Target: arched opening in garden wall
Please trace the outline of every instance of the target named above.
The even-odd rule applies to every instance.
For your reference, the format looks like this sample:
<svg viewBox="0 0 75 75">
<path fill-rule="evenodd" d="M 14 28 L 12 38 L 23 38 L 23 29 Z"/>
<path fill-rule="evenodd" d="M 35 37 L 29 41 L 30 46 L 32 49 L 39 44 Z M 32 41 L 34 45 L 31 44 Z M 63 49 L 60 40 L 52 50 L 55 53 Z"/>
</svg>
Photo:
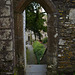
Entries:
<svg viewBox="0 0 75 75">
<path fill-rule="evenodd" d="M 15 25 L 16 28 L 14 29 L 18 31 L 15 32 L 15 34 L 17 34 L 18 37 L 19 37 L 18 40 L 15 42 L 18 43 L 18 46 L 16 47 L 16 54 L 17 56 L 16 56 L 16 65 L 17 65 L 17 63 L 21 65 L 25 65 L 25 71 L 27 71 L 28 72 L 27 68 L 29 68 L 29 67 L 33 67 L 33 66 L 31 66 L 31 64 L 36 64 L 37 67 L 37 63 L 38 65 L 42 64 L 42 68 L 41 68 L 42 69 L 42 68 L 46 68 L 44 69 L 45 70 L 45 75 L 47 74 L 47 75 L 52 74 L 52 72 L 49 71 L 49 68 L 52 68 L 52 66 L 54 66 L 54 72 L 53 73 L 57 73 L 55 72 L 56 71 L 56 67 L 57 67 L 57 57 L 56 57 L 56 53 L 57 53 L 56 48 L 57 48 L 57 43 L 56 42 L 57 42 L 57 37 L 55 35 L 56 34 L 56 28 L 54 27 L 55 18 L 57 18 L 57 16 L 56 16 L 55 12 L 56 12 L 55 8 L 53 4 L 52 1 L 47 1 L 45 0 L 43 1 L 42 0 L 40 1 L 41 0 L 35 1 L 34 2 L 32 0 L 28 1 L 26 0 L 22 2 L 20 2 L 19 5 L 16 7 L 16 11 L 17 13 L 15 13 L 16 19 L 15 19 L 15 23 L 16 25 Z M 31 45 L 36 48 L 35 49 L 33 49 L 35 51 L 33 52 L 35 56 L 35 58 L 32 56 L 32 52 L 29 52 L 29 50 L 28 50 L 30 48 L 31 51 L 31 47 L 29 45 Z M 28 8 L 28 4 L 30 6 L 31 3 L 33 5 L 33 3 L 35 3 L 36 2 L 36 4 L 40 5 L 38 6 L 38 10 L 37 9 L 35 9 L 36 8 L 36 5 L 32 7 L 32 8 L 31 7 L 29 7 L 29 9 L 27 9 Z M 48 40 L 48 42 L 46 42 L 45 44 L 42 43 L 42 41 L 45 38 L 45 40 Z M 33 10 L 32 8 L 34 8 L 35 10 L 32 13 L 30 9 L 31 8 Z M 40 21 L 37 21 L 39 17 L 41 17 Z M 45 30 L 41 29 L 40 26 L 43 27 Z M 33 21 L 32 18 L 36 21 L 33 22 L 33 24 L 32 24 L 32 22 Z M 38 17 L 38 14 L 41 14 L 41 16 Z M 41 37 L 42 34 L 44 37 Z M 22 44 L 19 45 L 19 43 L 22 43 Z M 17 62 L 18 59 L 19 59 L 19 62 Z M 30 26 L 34 24 L 34 26 Z M 32 31 L 36 29 L 36 31 Z M 34 59 L 36 59 L 36 63 Z M 33 60 L 33 62 L 29 62 Z M 39 28 L 39 30 L 37 29 L 36 28 Z M 42 51 L 39 51 L 39 49 Z M 21 60 L 21 59 L 24 59 L 24 60 Z M 36 19 L 34 19 L 35 17 Z M 45 23 L 46 25 L 44 25 Z M 47 35 L 47 33 L 49 34 Z M 38 45 L 40 45 L 39 47 Z M 19 49 L 19 51 L 17 51 Z M 22 62 L 24 62 L 24 64 Z M 33 63 L 34 61 L 35 63 Z M 29 15 L 28 15 L 29 12 Z M 43 23 L 43 26 L 42 26 Z M 23 41 L 23 44 L 22 41 Z M 14 44 L 17 45 L 17 44 Z M 41 6 L 39 7 L 39 6 Z M 34 12 L 34 14 L 33 13 Z M 46 16 L 44 17 L 44 16 Z M 16 21 L 18 21 L 16 22 Z M 48 22 L 46 23 L 46 22 Z M 17 26 L 17 25 L 19 25 Z M 23 25 L 21 26 L 21 25 Z M 28 33 L 30 33 L 28 34 Z M 34 38 L 32 39 L 32 38 Z M 28 39 L 26 40 L 26 39 Z M 35 41 L 35 40 L 37 40 Z M 25 45 L 23 46 L 23 45 Z M 42 46 L 40 47 L 40 46 Z M 28 47 L 30 47 L 28 48 Z M 38 49 L 36 50 L 36 49 Z M 25 54 L 23 55 L 23 54 Z M 29 60 L 29 59 L 31 59 Z M 37 11 L 36 10 L 37 10 Z M 33 15 L 33 16 L 32 16 Z M 42 17 L 41 16 L 42 16 Z M 35 22 L 35 23 L 34 23 Z M 28 24 L 28 25 L 27 25 Z M 38 26 L 39 26 L 39 27 Z M 35 28 L 35 29 L 34 28 Z M 45 34 L 44 34 L 45 33 Z M 27 36 L 26 36 L 27 35 Z M 37 45 L 37 46 L 36 46 Z M 36 47 L 35 46 L 36 46 Z M 42 48 L 41 47 L 42 47 Z M 41 48 L 41 49 L 40 48 Z M 43 50 L 42 50 L 43 49 Z M 43 51 L 44 50 L 44 51 Z M 18 54 L 17 54 L 18 53 Z M 54 55 L 55 54 L 55 55 Z M 40 68 L 40 67 L 39 68 Z"/>
<path fill-rule="evenodd" d="M 66 75 L 74 75 L 75 73 L 75 15 L 75 0 L 40 0 L 0 0 L 0 75 L 31 75 L 36 75 L 35 73 L 37 73 L 37 75 L 61 75 L 61 74 Z M 48 40 L 47 49 L 44 56 L 43 57 L 42 61 L 40 65 L 39 64 L 33 65 L 26 62 L 28 62 L 26 58 L 27 58 L 26 53 L 26 43 L 29 44 L 32 44 L 33 42 L 33 40 L 31 40 L 31 37 L 32 36 L 28 35 L 28 41 L 26 42 L 25 39 L 26 36 L 25 31 L 25 26 L 24 26 L 26 22 L 24 17 L 25 16 L 25 11 L 24 11 L 31 2 L 33 2 L 33 1 L 40 4 L 43 7 L 47 13 L 47 26 Z M 31 19 L 34 18 L 34 13 L 32 17 L 29 17 L 29 19 L 28 23 L 32 24 L 34 23 L 30 23 Z M 59 11 L 56 11 L 56 7 L 57 9 Z M 37 44 L 36 42 L 34 45 L 34 47 L 36 43 Z M 30 55 L 32 54 L 27 53 Z M 35 20 L 34 24 L 36 22 Z M 28 27 L 32 28 L 29 26 L 28 26 Z M 22 15 L 24 14 L 24 16 Z M 38 24 L 37 26 L 39 26 Z M 38 38 L 40 39 L 40 37 Z M 40 42 L 40 40 L 38 41 Z M 58 57 L 58 61 L 57 59 Z M 58 74 L 57 73 L 58 70 Z M 37 68 L 34 68 L 35 67 Z"/>
<path fill-rule="evenodd" d="M 47 41 L 48 37 L 47 32 L 47 14 L 41 5 L 35 2 L 32 2 L 32 4 L 31 2 L 23 12 L 23 19 L 24 17 L 23 22 L 25 23 L 23 23 L 25 27 L 24 26 L 25 30 L 25 34 L 24 32 L 25 36 L 25 41 L 26 53 L 26 57 L 27 61 L 26 59 L 27 64 L 41 64 L 42 59 L 46 52 L 47 48 Z"/>
</svg>

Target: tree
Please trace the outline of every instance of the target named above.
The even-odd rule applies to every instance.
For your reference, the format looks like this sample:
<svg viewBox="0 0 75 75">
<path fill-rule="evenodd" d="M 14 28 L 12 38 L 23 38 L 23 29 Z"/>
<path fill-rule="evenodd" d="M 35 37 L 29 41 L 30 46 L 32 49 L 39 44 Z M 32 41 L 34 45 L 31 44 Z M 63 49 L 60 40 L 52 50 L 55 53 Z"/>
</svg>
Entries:
<svg viewBox="0 0 75 75">
<path fill-rule="evenodd" d="M 47 20 L 43 19 L 43 16 L 45 16 L 44 12 L 41 12 L 39 11 L 41 8 L 40 4 L 34 2 L 32 3 L 27 7 L 26 12 L 26 25 L 27 23 L 26 27 L 27 29 L 33 31 L 35 36 L 35 41 L 36 39 L 36 35 L 40 37 L 39 38 L 41 41 L 41 36 L 42 36 L 40 32 L 42 30 L 46 32 L 47 31 L 47 27 L 45 25 L 44 27 L 44 22 Z"/>
</svg>

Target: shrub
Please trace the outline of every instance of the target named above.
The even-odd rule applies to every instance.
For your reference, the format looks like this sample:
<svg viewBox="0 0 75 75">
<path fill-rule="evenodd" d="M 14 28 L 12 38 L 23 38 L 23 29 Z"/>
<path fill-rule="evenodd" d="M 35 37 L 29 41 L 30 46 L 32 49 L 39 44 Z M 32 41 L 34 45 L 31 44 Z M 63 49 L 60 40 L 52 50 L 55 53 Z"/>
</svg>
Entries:
<svg viewBox="0 0 75 75">
<path fill-rule="evenodd" d="M 48 37 L 47 37 L 43 39 L 42 42 L 43 44 L 47 43 L 48 39 Z"/>
<path fill-rule="evenodd" d="M 35 54 L 37 59 L 37 63 L 40 64 L 40 59 L 42 58 L 45 51 L 45 49 L 44 45 L 37 41 L 36 40 L 33 44 L 33 50 Z"/>
</svg>

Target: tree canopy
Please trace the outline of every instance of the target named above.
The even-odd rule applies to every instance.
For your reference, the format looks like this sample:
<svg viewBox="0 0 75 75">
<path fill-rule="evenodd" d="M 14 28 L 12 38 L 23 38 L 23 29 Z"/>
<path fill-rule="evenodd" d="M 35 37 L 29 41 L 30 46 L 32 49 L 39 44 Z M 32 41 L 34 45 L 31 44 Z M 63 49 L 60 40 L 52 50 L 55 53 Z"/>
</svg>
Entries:
<svg viewBox="0 0 75 75">
<path fill-rule="evenodd" d="M 40 12 L 41 7 L 40 4 L 33 2 L 26 8 L 26 28 L 29 30 L 33 31 L 36 39 L 36 35 L 40 37 L 38 38 L 41 39 L 41 35 L 40 31 L 43 30 L 45 33 L 47 30 L 47 26 L 44 26 L 44 23 L 46 20 L 42 18 L 45 16 L 45 12 Z"/>
</svg>

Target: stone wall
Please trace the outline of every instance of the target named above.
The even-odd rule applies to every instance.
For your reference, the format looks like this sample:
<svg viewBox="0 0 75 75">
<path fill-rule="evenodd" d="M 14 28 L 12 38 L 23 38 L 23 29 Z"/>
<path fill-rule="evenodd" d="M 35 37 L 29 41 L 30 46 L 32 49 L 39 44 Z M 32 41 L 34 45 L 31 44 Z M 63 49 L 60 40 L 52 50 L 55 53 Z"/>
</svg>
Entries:
<svg viewBox="0 0 75 75">
<path fill-rule="evenodd" d="M 71 8 L 69 14 L 69 18 L 72 24 L 75 24 L 75 8 Z"/>
<path fill-rule="evenodd" d="M 69 1 L 63 0 L 65 1 L 60 2 L 62 1 L 55 1 L 55 5 L 57 6 L 59 13 L 59 26 L 58 27 L 59 35 L 58 50 L 58 71 L 68 72 L 72 72 L 75 71 L 75 45 L 74 47 L 75 43 L 75 34 L 74 36 L 75 30 L 75 25 L 74 21 L 75 21 L 74 13 L 75 9 L 73 8 L 72 7 L 72 3 Z"/>
<path fill-rule="evenodd" d="M 14 41 L 14 28 L 13 24 L 14 26 L 13 19 L 13 0 L 0 0 L 0 75 L 7 75 L 8 73 L 11 74 L 9 73 L 13 74 L 14 60 L 14 43 L 13 45 Z"/>
<path fill-rule="evenodd" d="M 47 63 L 47 67 L 48 71 L 47 70 L 47 75 L 56 75 L 57 67 L 59 72 L 59 68 L 62 71 L 67 71 L 66 67 L 67 69 L 68 67 L 68 71 L 75 71 L 75 45 L 74 47 L 75 43 L 75 34 L 74 36 L 75 30 L 75 25 L 73 20 L 70 22 L 67 17 L 67 20 L 66 18 L 68 13 L 69 15 L 69 10 L 71 13 L 72 9 L 71 11 L 64 7 L 68 6 L 66 4 L 66 3 L 61 2 L 57 1 L 56 5 L 58 9 L 59 13 L 59 20 L 60 18 L 59 23 L 60 21 L 59 26 L 56 26 L 55 23 L 56 18 L 54 16 L 54 11 L 55 11 L 52 5 L 52 3 L 48 0 L 37 0 L 37 1 L 35 0 L 35 1 L 40 3 L 46 10 L 48 14 L 48 37 L 49 35 L 48 40 L 48 49 L 46 55 L 47 61 L 46 59 Z M 21 8 L 17 7 L 20 12 L 16 12 L 16 9 L 15 9 L 20 0 L 0 0 L 0 75 L 4 75 L 13 74 L 14 66 L 14 59 L 15 61 L 15 65 L 18 70 L 18 75 L 23 75 L 24 73 L 24 57 L 23 53 L 24 55 L 23 38 L 23 17 L 22 12 L 25 8 L 32 0 L 25 0 L 24 1 L 23 6 L 22 3 L 20 7 Z M 57 64 L 57 57 L 58 55 L 58 67 Z M 59 32 L 58 31 L 59 35 L 59 36 L 57 36 L 58 35 L 57 33 L 57 29 Z M 14 33 L 15 35 L 15 43 L 14 40 Z M 16 54 L 15 59 L 14 58 L 14 54 Z M 57 42 L 58 38 L 59 37 L 59 43 L 58 40 Z M 58 54 L 57 55 L 57 50 L 58 50 Z M 14 6 L 13 8 L 13 4 L 14 2 Z M 63 18 L 60 17 L 62 16 Z M 15 29 L 15 34 L 14 32 Z M 26 3 L 24 2 L 26 1 Z M 14 12 L 13 10 L 14 8 Z M 13 15 L 14 13 L 14 17 Z M 63 14 L 64 13 L 66 14 Z M 69 70 L 70 69 L 72 70 Z"/>
</svg>

